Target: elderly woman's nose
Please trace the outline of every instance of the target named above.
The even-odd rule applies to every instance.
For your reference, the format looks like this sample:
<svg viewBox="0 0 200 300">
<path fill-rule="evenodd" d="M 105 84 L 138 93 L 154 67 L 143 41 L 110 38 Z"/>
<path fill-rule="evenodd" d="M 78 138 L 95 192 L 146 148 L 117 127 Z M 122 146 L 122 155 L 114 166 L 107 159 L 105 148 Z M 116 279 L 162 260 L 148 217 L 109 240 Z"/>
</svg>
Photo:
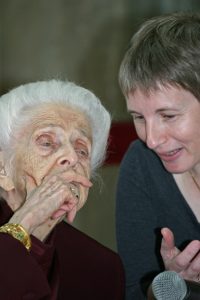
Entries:
<svg viewBox="0 0 200 300">
<path fill-rule="evenodd" d="M 76 165 L 76 164 L 78 161 L 78 156 L 75 150 L 76 149 L 70 148 L 68 148 L 64 150 L 62 154 L 59 158 L 58 161 L 58 165 L 61 166 L 72 166 Z"/>
</svg>

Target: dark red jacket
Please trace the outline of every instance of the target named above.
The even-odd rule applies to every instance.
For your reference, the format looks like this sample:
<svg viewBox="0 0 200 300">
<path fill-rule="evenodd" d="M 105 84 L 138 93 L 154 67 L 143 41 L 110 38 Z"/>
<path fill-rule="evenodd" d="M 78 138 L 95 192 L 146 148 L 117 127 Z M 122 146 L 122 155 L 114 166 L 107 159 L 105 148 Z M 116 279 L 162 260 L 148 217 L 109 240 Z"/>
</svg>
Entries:
<svg viewBox="0 0 200 300">
<path fill-rule="evenodd" d="M 7 234 L 0 233 L 0 299 L 5 300 L 37 300 L 41 299 L 48 300 L 120 300 L 124 299 L 124 273 L 121 261 L 117 254 L 63 221 L 52 232 L 45 244 L 32 236 L 32 249 L 30 253 L 25 249 L 22 243 Z M 0 205 L 0 223 L 3 224 L 8 221 L 12 213 L 6 204 L 1 202 Z"/>
</svg>

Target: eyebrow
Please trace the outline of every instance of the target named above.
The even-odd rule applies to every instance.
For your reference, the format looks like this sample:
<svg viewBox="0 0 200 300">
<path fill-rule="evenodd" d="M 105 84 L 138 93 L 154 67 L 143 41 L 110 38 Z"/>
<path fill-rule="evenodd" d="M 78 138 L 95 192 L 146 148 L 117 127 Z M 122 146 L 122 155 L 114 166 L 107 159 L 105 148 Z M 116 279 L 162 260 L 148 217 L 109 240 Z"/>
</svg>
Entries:
<svg viewBox="0 0 200 300">
<path fill-rule="evenodd" d="M 50 130 L 50 132 L 52 128 L 56 128 L 56 127 L 61 129 L 65 131 L 65 128 L 60 124 L 54 124 L 51 123 L 47 124 L 43 127 L 39 129 L 39 131 L 43 131 Z M 90 136 L 89 132 L 83 128 L 79 127 L 74 127 L 74 129 L 81 133 L 81 134 L 85 136 L 85 137 L 90 139 L 92 136 L 92 135 Z"/>
<path fill-rule="evenodd" d="M 128 113 L 133 114 L 133 113 L 140 114 L 140 113 L 133 110 L 128 110 Z"/>
<path fill-rule="evenodd" d="M 178 109 L 174 108 L 165 107 L 163 108 L 158 109 L 154 112 L 158 113 L 160 112 L 171 111 L 178 111 Z M 128 113 L 132 114 L 136 113 L 134 114 L 140 114 L 142 113 L 132 110 L 128 110 Z"/>
<path fill-rule="evenodd" d="M 84 128 L 76 128 L 82 135 L 91 141 L 92 139 L 92 134 L 88 134 L 90 133 L 88 131 L 83 129 Z"/>
</svg>

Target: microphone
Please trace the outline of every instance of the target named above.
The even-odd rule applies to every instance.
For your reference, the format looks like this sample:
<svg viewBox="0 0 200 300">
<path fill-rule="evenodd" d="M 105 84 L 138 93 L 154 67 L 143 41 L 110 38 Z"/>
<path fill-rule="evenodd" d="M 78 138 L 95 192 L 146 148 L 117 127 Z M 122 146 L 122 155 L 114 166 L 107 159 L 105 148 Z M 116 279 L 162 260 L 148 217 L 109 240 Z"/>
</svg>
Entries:
<svg viewBox="0 0 200 300">
<path fill-rule="evenodd" d="M 184 279 L 179 276 L 176 272 L 172 271 L 164 271 L 156 276 L 153 281 L 152 284 L 152 291 L 155 298 L 155 299 L 160 300 L 187 300 L 185 299 L 192 300 L 200 300 L 200 284 L 193 281 L 184 280 Z"/>
</svg>

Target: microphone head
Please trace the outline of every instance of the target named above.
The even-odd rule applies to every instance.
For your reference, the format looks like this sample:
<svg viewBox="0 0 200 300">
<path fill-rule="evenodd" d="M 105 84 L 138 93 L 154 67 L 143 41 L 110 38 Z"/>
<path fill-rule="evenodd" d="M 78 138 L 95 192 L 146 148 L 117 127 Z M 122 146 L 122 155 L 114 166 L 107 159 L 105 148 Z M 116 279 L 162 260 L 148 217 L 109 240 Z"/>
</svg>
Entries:
<svg viewBox="0 0 200 300">
<path fill-rule="evenodd" d="M 166 271 L 157 275 L 154 279 L 152 283 L 152 289 L 153 293 L 157 300 L 184 300 L 187 294 L 187 286 L 185 282 L 176 272 L 172 271 Z"/>
</svg>

